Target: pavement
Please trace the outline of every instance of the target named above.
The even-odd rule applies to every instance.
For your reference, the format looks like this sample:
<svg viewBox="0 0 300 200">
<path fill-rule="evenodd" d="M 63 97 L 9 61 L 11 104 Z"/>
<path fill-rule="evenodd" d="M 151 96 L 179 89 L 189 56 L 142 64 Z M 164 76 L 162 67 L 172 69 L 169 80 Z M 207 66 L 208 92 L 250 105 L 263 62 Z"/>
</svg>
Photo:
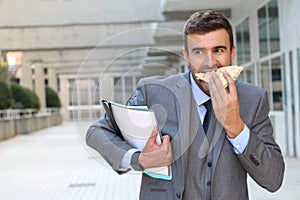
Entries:
<svg viewBox="0 0 300 200">
<path fill-rule="evenodd" d="M 120 175 L 116 174 L 97 153 L 86 146 L 84 138 L 86 131 L 91 122 L 65 122 L 61 125 L 48 128 L 25 135 L 20 135 L 10 139 L 0 142 L 0 200 L 7 200 L 97 200 L 134 200 L 138 198 L 141 174 L 136 172 Z M 250 199 L 257 200 L 300 200 L 300 159 L 285 157 L 286 167 L 284 182 L 280 190 L 274 193 L 271 193 L 258 186 L 249 178 L 249 187 Z"/>
</svg>

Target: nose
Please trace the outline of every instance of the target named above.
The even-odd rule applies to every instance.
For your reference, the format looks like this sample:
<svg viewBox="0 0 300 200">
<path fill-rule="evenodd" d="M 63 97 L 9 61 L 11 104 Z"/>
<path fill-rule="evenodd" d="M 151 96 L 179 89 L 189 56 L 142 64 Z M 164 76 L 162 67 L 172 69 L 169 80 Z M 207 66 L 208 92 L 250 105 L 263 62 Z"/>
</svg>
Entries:
<svg viewBox="0 0 300 200">
<path fill-rule="evenodd" d="M 212 68 L 212 69 L 217 68 L 217 62 L 213 54 L 211 53 L 207 53 L 204 59 L 205 59 L 204 62 L 207 67 Z"/>
</svg>

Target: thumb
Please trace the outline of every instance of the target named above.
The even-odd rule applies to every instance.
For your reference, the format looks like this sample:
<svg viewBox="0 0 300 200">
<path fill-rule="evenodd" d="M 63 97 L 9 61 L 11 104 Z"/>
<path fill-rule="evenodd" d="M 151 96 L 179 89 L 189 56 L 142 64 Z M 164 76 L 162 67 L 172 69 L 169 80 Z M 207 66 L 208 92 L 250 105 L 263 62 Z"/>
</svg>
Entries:
<svg viewBox="0 0 300 200">
<path fill-rule="evenodd" d="M 165 145 L 170 143 L 170 136 L 169 135 L 165 135 L 162 137 L 163 143 L 162 141 L 163 145 Z"/>
<path fill-rule="evenodd" d="M 158 133 L 158 129 L 157 126 L 155 126 L 152 131 L 151 135 L 148 140 L 148 142 L 155 143 L 156 143 L 156 138 Z"/>
</svg>

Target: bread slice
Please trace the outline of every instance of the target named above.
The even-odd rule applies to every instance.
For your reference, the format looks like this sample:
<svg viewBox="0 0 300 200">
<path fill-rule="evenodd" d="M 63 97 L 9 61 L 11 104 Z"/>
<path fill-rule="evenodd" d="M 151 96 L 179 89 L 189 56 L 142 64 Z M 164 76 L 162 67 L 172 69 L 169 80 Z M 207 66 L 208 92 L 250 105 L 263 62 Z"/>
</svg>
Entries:
<svg viewBox="0 0 300 200">
<path fill-rule="evenodd" d="M 226 71 L 228 72 L 231 77 L 235 80 L 243 70 L 245 68 L 241 66 L 226 66 L 228 67 L 223 67 L 219 68 L 215 71 L 214 71 L 219 77 L 225 89 L 228 85 L 228 84 L 226 80 L 223 75 L 223 72 Z M 206 82 L 210 82 L 209 81 L 210 76 L 211 78 L 212 72 L 207 72 L 205 73 L 196 73 L 195 75 L 197 79 L 202 80 Z"/>
</svg>

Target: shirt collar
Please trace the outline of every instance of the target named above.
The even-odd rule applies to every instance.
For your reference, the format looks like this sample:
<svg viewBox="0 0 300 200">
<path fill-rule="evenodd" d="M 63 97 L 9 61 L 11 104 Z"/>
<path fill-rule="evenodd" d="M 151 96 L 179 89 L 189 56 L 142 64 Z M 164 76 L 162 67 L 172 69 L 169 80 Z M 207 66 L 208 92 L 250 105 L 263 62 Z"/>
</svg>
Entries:
<svg viewBox="0 0 300 200">
<path fill-rule="evenodd" d="M 192 92 L 193 92 L 194 98 L 198 106 L 202 105 L 204 103 L 210 99 L 210 96 L 209 96 L 202 91 L 197 84 L 194 79 L 192 75 L 192 72 L 190 72 L 190 76 Z"/>
</svg>

